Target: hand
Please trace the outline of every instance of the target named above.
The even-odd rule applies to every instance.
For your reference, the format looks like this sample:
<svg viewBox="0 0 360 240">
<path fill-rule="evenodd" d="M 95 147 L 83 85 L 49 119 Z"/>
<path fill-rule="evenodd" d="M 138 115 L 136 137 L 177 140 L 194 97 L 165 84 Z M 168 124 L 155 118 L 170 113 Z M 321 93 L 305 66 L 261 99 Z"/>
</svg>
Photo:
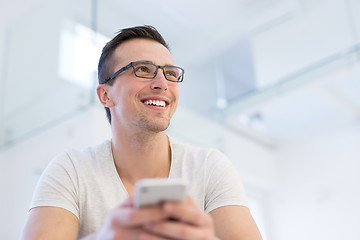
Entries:
<svg viewBox="0 0 360 240">
<path fill-rule="evenodd" d="M 140 209 L 135 209 L 133 205 L 133 199 L 131 195 L 125 202 L 117 208 L 112 211 L 108 214 L 102 227 L 96 234 L 92 235 L 95 239 L 99 240 L 103 240 L 128 239 L 139 239 L 139 235 L 146 231 L 143 226 L 150 224 L 155 224 L 159 222 L 164 221 L 168 219 L 168 215 L 162 210 L 160 206 Z"/>
<path fill-rule="evenodd" d="M 175 221 L 171 220 L 161 221 L 152 222 L 145 225 L 145 229 L 148 230 L 142 232 L 139 239 L 144 240 L 178 239 L 189 239 L 194 240 L 198 239 L 205 240 L 213 240 L 217 239 L 215 236 L 214 227 L 212 219 L 209 215 L 203 212 L 189 196 L 184 203 L 167 202 L 162 205 L 162 210 L 164 214 L 170 218 L 175 219 Z"/>
</svg>

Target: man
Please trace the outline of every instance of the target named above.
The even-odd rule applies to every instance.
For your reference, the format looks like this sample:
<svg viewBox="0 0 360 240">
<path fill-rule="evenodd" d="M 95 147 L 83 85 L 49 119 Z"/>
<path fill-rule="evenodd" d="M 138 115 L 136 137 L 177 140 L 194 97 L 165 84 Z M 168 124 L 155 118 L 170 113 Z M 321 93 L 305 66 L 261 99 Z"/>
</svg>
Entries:
<svg viewBox="0 0 360 240">
<path fill-rule="evenodd" d="M 144 26 L 124 29 L 104 47 L 99 63 L 99 84 L 97 92 L 101 104 L 105 107 L 112 131 L 112 139 L 98 146 L 82 151 L 69 151 L 55 158 L 44 172 L 37 187 L 22 238 L 27 239 L 164 239 L 262 239 L 245 201 L 242 184 L 233 167 L 223 154 L 215 150 L 200 149 L 180 143 L 166 135 L 165 131 L 177 107 L 179 95 L 178 85 L 183 79 L 184 69 L 175 66 L 174 61 L 163 38 L 153 27 Z M 132 194 L 135 182 L 144 178 L 185 178 L 189 184 L 189 195 L 184 203 L 166 202 L 159 206 L 138 209 L 134 208 Z"/>
</svg>

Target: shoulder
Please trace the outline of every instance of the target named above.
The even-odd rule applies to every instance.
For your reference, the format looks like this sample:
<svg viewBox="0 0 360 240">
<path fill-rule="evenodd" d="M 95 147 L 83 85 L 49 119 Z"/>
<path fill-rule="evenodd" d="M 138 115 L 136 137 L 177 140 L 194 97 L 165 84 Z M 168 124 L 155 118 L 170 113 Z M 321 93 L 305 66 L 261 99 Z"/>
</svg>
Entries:
<svg viewBox="0 0 360 240">
<path fill-rule="evenodd" d="M 104 156 L 111 154 L 111 142 L 110 140 L 106 140 L 100 144 L 82 149 L 71 149 L 67 150 L 63 153 L 71 158 L 75 157 L 78 158 L 92 158 Z"/>
<path fill-rule="evenodd" d="M 98 145 L 82 149 L 68 149 L 57 155 L 50 161 L 45 170 L 45 172 L 52 173 L 57 172 L 57 174 L 64 173 L 71 174 L 78 174 L 80 170 L 80 172 L 87 171 L 87 168 L 92 168 L 97 165 L 101 166 L 101 160 L 112 158 L 110 140 L 107 140 L 102 143 Z"/>
<path fill-rule="evenodd" d="M 102 143 L 98 145 L 89 147 L 82 149 L 68 149 L 58 155 L 54 158 L 54 162 L 63 162 L 67 160 L 75 164 L 77 163 L 82 164 L 85 162 L 90 162 L 91 160 L 102 159 L 103 159 L 112 155 L 111 152 L 111 147 L 110 140 L 107 140 Z"/>
</svg>

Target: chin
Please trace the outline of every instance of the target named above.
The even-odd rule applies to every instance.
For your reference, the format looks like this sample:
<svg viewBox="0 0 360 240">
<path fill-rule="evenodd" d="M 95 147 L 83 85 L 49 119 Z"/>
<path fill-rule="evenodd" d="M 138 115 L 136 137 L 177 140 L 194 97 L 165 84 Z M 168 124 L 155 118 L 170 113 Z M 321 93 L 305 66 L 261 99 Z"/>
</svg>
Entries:
<svg viewBox="0 0 360 240">
<path fill-rule="evenodd" d="M 149 132 L 154 132 L 154 133 L 166 131 L 170 124 L 170 122 L 169 120 L 157 121 L 150 121 L 147 119 L 141 119 L 143 120 L 138 122 L 138 126 L 142 129 Z"/>
<path fill-rule="evenodd" d="M 169 126 L 169 122 L 168 124 L 164 125 L 148 126 L 148 130 L 154 132 L 162 132 L 167 130 Z"/>
</svg>

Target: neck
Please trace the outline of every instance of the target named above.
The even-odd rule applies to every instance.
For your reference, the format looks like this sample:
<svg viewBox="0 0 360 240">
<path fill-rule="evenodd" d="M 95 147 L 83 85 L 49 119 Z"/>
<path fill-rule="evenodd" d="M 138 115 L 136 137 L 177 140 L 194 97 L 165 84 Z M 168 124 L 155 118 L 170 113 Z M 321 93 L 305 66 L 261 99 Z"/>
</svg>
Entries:
<svg viewBox="0 0 360 240">
<path fill-rule="evenodd" d="M 131 134 L 125 131 L 118 132 L 113 132 L 112 145 L 112 151 L 116 168 L 121 179 L 128 192 L 132 192 L 134 183 L 138 180 L 144 178 L 168 177 L 171 161 L 171 153 L 169 141 L 167 135 L 163 132 L 156 133 L 144 132 L 133 133 Z"/>
</svg>

